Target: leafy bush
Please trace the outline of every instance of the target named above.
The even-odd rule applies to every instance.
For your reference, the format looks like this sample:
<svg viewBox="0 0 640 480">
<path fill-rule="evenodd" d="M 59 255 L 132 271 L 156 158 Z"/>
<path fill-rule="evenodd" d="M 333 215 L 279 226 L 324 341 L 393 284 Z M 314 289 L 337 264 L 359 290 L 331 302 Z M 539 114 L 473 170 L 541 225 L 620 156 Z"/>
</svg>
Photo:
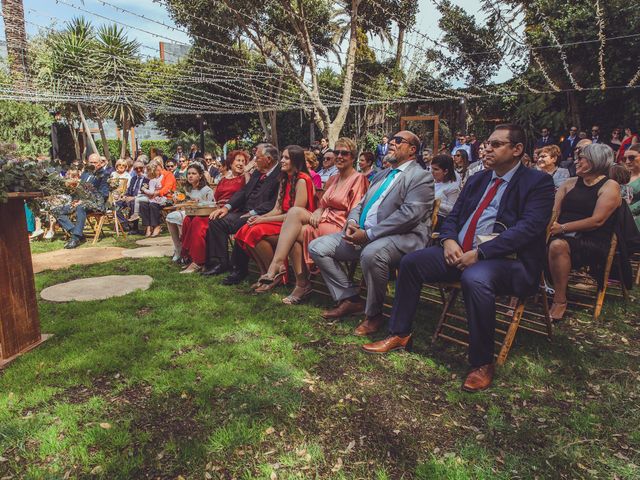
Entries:
<svg viewBox="0 0 640 480">
<path fill-rule="evenodd" d="M 140 147 L 145 155 L 150 156 L 150 149 L 152 148 L 161 149 L 169 158 L 173 154 L 175 149 L 174 144 L 171 140 L 142 140 L 140 143 Z"/>
<path fill-rule="evenodd" d="M 47 110 L 40 105 L 23 102 L 0 100 L 0 141 L 16 145 L 16 155 L 34 157 L 40 155 L 49 155 L 51 145 L 50 134 L 53 119 Z"/>
<path fill-rule="evenodd" d="M 112 162 L 116 161 L 120 157 L 121 145 L 121 140 L 115 139 L 107 139 L 108 148 L 109 150 Z M 96 146 L 100 155 L 103 155 L 104 153 L 101 140 L 95 140 Z"/>
</svg>

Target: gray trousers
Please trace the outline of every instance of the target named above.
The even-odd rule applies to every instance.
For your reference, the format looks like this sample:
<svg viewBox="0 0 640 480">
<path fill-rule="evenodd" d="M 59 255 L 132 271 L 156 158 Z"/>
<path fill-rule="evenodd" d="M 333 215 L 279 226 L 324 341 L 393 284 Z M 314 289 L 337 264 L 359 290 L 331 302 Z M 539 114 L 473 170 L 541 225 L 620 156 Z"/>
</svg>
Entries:
<svg viewBox="0 0 640 480">
<path fill-rule="evenodd" d="M 340 301 L 359 294 L 359 286 L 350 281 L 338 262 L 345 261 L 359 260 L 367 288 L 367 293 L 365 313 L 369 318 L 382 313 L 383 304 L 389 279 L 389 272 L 398 267 L 403 254 L 387 236 L 373 241 L 362 248 L 351 245 L 342 239 L 342 232 L 316 238 L 309 245 L 310 255 L 319 268 L 330 293 L 335 301 Z"/>
</svg>

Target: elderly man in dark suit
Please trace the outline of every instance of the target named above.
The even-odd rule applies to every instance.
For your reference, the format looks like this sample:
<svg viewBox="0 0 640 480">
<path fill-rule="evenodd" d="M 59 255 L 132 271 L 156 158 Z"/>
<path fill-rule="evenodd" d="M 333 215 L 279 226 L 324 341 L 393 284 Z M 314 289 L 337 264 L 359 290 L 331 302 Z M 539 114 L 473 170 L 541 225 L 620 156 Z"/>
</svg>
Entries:
<svg viewBox="0 0 640 480">
<path fill-rule="evenodd" d="M 570 157 L 572 160 L 573 151 L 577 144 L 580 139 L 578 136 L 578 131 L 577 127 L 573 126 L 570 129 L 569 134 L 562 142 L 560 146 L 562 157 L 562 161 L 567 161 Z"/>
<path fill-rule="evenodd" d="M 229 261 L 227 244 L 229 235 L 234 234 L 245 224 L 251 215 L 261 215 L 270 211 L 275 204 L 279 184 L 278 180 L 280 172 L 279 159 L 279 152 L 273 145 L 264 143 L 257 146 L 255 160 L 257 168 L 244 188 L 234 194 L 227 204 L 211 213 L 207 235 L 207 266 L 202 274 L 206 276 L 223 274 L 231 269 L 230 275 L 225 278 L 222 283 L 228 285 L 240 283 L 248 274 L 248 258 L 244 251 L 238 245 L 234 245 L 231 261 Z"/>
<path fill-rule="evenodd" d="M 92 200 L 75 201 L 72 205 L 66 206 L 56 218 L 60 226 L 71 235 L 71 239 L 64 245 L 64 249 L 73 249 L 77 247 L 86 240 L 83 232 L 87 217 L 87 213 L 95 211 L 103 211 L 110 192 L 108 183 L 109 175 L 105 158 L 96 153 L 94 153 L 88 156 L 88 163 L 89 169 L 83 173 L 80 179 L 82 183 L 87 183 L 91 184 L 94 195 Z M 76 219 L 75 223 L 70 220 L 69 215 L 73 210 L 75 206 Z"/>
<path fill-rule="evenodd" d="M 377 145 L 375 154 L 376 156 L 376 166 L 379 170 L 383 168 L 383 158 L 387 155 L 389 147 L 388 140 L 388 136 L 384 135 L 380 144 Z"/>
<path fill-rule="evenodd" d="M 545 237 L 554 202 L 554 183 L 549 174 L 522 166 L 521 161 L 526 141 L 523 129 L 516 125 L 498 125 L 487 142 L 486 155 L 487 169 L 469 178 L 452 211 L 441 226 L 441 245 L 420 250 L 405 256 L 401 263 L 389 329 L 390 335 L 385 339 L 362 346 L 369 353 L 382 353 L 410 347 L 412 323 L 423 282 L 461 281 L 469 330 L 469 360 L 472 368 L 463 385 L 464 390 L 473 392 L 489 388 L 494 374 L 494 335 L 496 319 L 495 304 L 497 295 L 524 295 L 535 292 L 545 260 Z M 500 234 L 479 245 L 477 236 L 493 233 Z"/>
<path fill-rule="evenodd" d="M 375 176 L 366 195 L 349 214 L 344 232 L 319 237 L 310 243 L 309 252 L 320 271 L 334 300 L 339 302 L 338 306 L 323 313 L 324 319 L 332 319 L 350 315 L 365 313 L 365 318 L 355 330 L 355 335 L 367 335 L 380 329 L 384 322 L 382 311 L 390 271 L 396 269 L 403 255 L 424 247 L 430 231 L 430 217 L 434 196 L 434 182 L 430 172 L 425 171 L 416 161 L 416 155 L 420 146 L 420 139 L 410 131 L 401 131 L 391 138 L 389 152 L 385 158 L 391 166 Z M 342 269 L 339 261 L 359 260 L 367 287 L 366 305 L 359 296 L 360 286 L 351 281 Z"/>
</svg>

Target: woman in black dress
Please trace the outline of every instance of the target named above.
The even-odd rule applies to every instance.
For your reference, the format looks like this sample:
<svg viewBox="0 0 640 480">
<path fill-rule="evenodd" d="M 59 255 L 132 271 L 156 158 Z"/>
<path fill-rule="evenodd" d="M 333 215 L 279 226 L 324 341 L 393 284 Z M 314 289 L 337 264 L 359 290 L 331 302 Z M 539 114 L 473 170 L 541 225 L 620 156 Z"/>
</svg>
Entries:
<svg viewBox="0 0 640 480">
<path fill-rule="evenodd" d="M 566 292 L 570 270 L 586 266 L 599 272 L 606 261 L 615 220 L 615 212 L 621 202 L 620 187 L 616 181 L 608 179 L 607 173 L 614 160 L 614 151 L 606 144 L 590 144 L 583 148 L 575 163 L 577 176 L 566 181 L 558 190 L 556 194 L 554 210 L 558 213 L 558 218 L 551 228 L 552 237 L 548 250 L 549 269 L 553 281 L 555 292 L 550 314 L 553 321 L 561 320 L 567 308 Z"/>
</svg>

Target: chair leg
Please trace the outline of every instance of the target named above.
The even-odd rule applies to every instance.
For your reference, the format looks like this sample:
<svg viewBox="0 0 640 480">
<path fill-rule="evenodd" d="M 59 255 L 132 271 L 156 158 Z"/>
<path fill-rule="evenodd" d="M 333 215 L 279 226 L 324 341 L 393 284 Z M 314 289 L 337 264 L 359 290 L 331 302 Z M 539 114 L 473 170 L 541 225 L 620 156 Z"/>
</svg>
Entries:
<svg viewBox="0 0 640 480">
<path fill-rule="evenodd" d="M 446 302 L 443 303 L 443 310 L 438 322 L 435 333 L 432 338 L 432 343 L 435 343 L 442 330 L 445 321 L 450 308 L 454 303 L 460 291 L 458 288 L 454 288 L 450 294 Z"/>
<path fill-rule="evenodd" d="M 545 288 L 541 288 L 541 295 L 544 317 L 545 323 L 546 325 L 548 338 L 551 339 L 552 337 L 552 323 L 549 311 L 548 296 Z"/>
<path fill-rule="evenodd" d="M 106 217 L 104 214 L 103 216 L 101 216 L 95 231 L 95 235 L 92 244 L 96 244 L 99 239 Z"/>
<path fill-rule="evenodd" d="M 500 366 L 504 364 L 513 342 L 521 320 L 524 311 L 525 303 L 524 299 L 519 298 L 515 307 L 514 313 L 500 351 L 496 363 Z"/>
<path fill-rule="evenodd" d="M 594 321 L 598 319 L 600 315 L 602 309 L 607 287 L 606 284 L 598 290 L 592 318 Z"/>
</svg>

